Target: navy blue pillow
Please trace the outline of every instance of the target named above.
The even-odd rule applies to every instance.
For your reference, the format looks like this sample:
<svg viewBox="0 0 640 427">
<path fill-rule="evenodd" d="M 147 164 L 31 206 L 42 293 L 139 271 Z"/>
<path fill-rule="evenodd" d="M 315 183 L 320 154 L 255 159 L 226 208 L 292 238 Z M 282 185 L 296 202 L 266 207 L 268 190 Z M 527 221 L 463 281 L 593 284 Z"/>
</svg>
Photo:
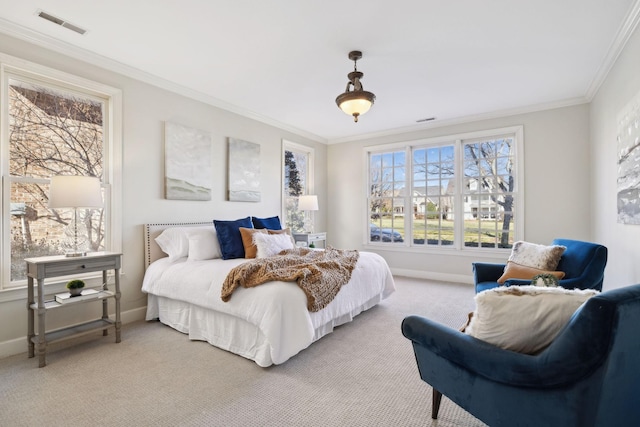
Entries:
<svg viewBox="0 0 640 427">
<path fill-rule="evenodd" d="M 241 235 L 239 228 L 253 228 L 250 216 L 249 217 L 231 221 L 213 220 L 222 254 L 222 258 L 225 260 L 245 257 L 244 248 Z"/>
<path fill-rule="evenodd" d="M 282 228 L 281 223 L 278 216 L 266 218 L 261 218 L 253 217 L 251 218 L 254 228 L 259 229 L 281 230 Z"/>
</svg>

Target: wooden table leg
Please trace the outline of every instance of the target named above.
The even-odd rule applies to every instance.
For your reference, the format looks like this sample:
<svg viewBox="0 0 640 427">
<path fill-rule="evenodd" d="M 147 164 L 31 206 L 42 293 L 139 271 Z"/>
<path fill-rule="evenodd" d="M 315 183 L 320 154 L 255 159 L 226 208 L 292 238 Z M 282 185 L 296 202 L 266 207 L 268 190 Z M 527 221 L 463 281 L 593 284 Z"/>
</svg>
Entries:
<svg viewBox="0 0 640 427">
<path fill-rule="evenodd" d="M 28 340 L 28 357 L 32 359 L 35 355 L 35 345 L 33 341 L 35 334 L 34 330 L 35 324 L 34 320 L 35 314 L 34 310 L 31 306 L 34 302 L 34 288 L 33 290 L 34 283 L 32 277 L 28 277 L 28 286 L 27 290 L 28 294 L 27 303 L 28 327 L 27 342 Z"/>
<path fill-rule="evenodd" d="M 121 342 L 121 307 L 120 276 L 120 270 L 115 268 L 115 306 L 116 318 L 115 323 L 116 343 Z"/>
<path fill-rule="evenodd" d="M 43 367 L 46 366 L 46 354 L 47 346 L 45 334 L 46 333 L 45 320 L 46 311 L 44 301 L 44 279 L 38 279 L 38 309 L 37 307 L 38 315 L 38 342 L 37 349 L 39 360 L 39 367 Z"/>
</svg>

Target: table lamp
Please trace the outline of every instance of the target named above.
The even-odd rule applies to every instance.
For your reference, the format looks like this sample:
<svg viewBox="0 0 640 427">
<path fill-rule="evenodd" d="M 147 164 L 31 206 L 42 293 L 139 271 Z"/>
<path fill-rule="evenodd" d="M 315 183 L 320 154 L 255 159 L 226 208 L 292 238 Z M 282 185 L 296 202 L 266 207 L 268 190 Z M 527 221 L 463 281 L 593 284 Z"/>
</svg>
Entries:
<svg viewBox="0 0 640 427">
<path fill-rule="evenodd" d="M 55 176 L 51 178 L 49 193 L 49 207 L 53 209 L 62 208 L 74 208 L 73 233 L 73 249 L 64 254 L 69 257 L 82 256 L 86 255 L 86 251 L 78 248 L 78 227 L 77 216 L 78 208 L 100 208 L 103 204 L 100 180 L 96 177 L 86 176 Z"/>
<path fill-rule="evenodd" d="M 317 195 L 303 195 L 298 197 L 298 210 L 303 211 L 315 211 L 319 210 L 318 201 Z M 311 221 L 311 233 L 313 233 L 313 221 Z M 307 222 L 305 216 L 305 232 L 307 229 Z"/>
</svg>

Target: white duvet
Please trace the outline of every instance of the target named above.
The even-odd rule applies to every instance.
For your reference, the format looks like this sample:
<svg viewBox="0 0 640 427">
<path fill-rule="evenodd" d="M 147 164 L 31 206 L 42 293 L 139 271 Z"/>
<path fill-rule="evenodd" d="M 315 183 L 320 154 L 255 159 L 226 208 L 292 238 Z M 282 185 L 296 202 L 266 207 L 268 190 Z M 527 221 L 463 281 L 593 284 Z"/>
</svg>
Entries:
<svg viewBox="0 0 640 427">
<path fill-rule="evenodd" d="M 245 259 L 225 260 L 188 261 L 186 257 L 171 263 L 168 258 L 160 259 L 151 264 L 145 274 L 142 289 L 146 293 L 179 301 L 242 319 L 255 326 L 264 337 L 269 348 L 269 357 L 254 361 L 261 366 L 283 363 L 321 337 L 332 331 L 334 327 L 352 320 L 357 314 L 374 306 L 395 291 L 392 275 L 384 259 L 379 255 L 368 252 L 360 252 L 360 256 L 349 283 L 343 286 L 333 301 L 324 309 L 313 313 L 308 311 L 306 297 L 303 291 L 293 282 L 271 282 L 252 288 L 240 288 L 235 290 L 229 302 L 223 302 L 220 297 L 222 282 L 233 267 L 249 261 Z M 147 310 L 147 320 L 157 317 L 157 313 Z"/>
</svg>

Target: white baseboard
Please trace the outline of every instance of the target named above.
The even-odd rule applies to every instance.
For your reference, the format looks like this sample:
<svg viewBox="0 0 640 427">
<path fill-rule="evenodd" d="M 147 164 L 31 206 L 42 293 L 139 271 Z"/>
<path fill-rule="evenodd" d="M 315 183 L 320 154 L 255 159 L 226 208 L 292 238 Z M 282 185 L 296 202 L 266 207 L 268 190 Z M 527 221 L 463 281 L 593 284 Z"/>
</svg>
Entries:
<svg viewBox="0 0 640 427">
<path fill-rule="evenodd" d="M 22 353 L 26 353 L 27 351 L 26 336 L 23 337 L 7 341 L 0 343 L 0 358 L 2 358 Z"/>
<path fill-rule="evenodd" d="M 14 355 L 24 353 L 26 354 L 28 350 L 27 345 L 27 340 L 26 336 L 2 342 L 0 342 L 0 358 L 8 357 Z M 146 307 L 142 307 L 127 311 L 121 313 L 121 321 L 123 325 L 145 319 L 146 311 Z M 112 314 L 109 318 L 115 320 Z"/>
<path fill-rule="evenodd" d="M 420 270 L 401 269 L 395 268 L 390 268 L 393 275 L 432 280 L 450 282 L 469 284 L 473 285 L 473 277 L 474 276 L 442 273 L 436 273 L 428 271 Z"/>
<path fill-rule="evenodd" d="M 145 319 L 146 315 L 146 311 L 147 307 L 144 306 L 121 313 L 121 320 L 123 324 L 131 323 L 137 321 Z"/>
</svg>

